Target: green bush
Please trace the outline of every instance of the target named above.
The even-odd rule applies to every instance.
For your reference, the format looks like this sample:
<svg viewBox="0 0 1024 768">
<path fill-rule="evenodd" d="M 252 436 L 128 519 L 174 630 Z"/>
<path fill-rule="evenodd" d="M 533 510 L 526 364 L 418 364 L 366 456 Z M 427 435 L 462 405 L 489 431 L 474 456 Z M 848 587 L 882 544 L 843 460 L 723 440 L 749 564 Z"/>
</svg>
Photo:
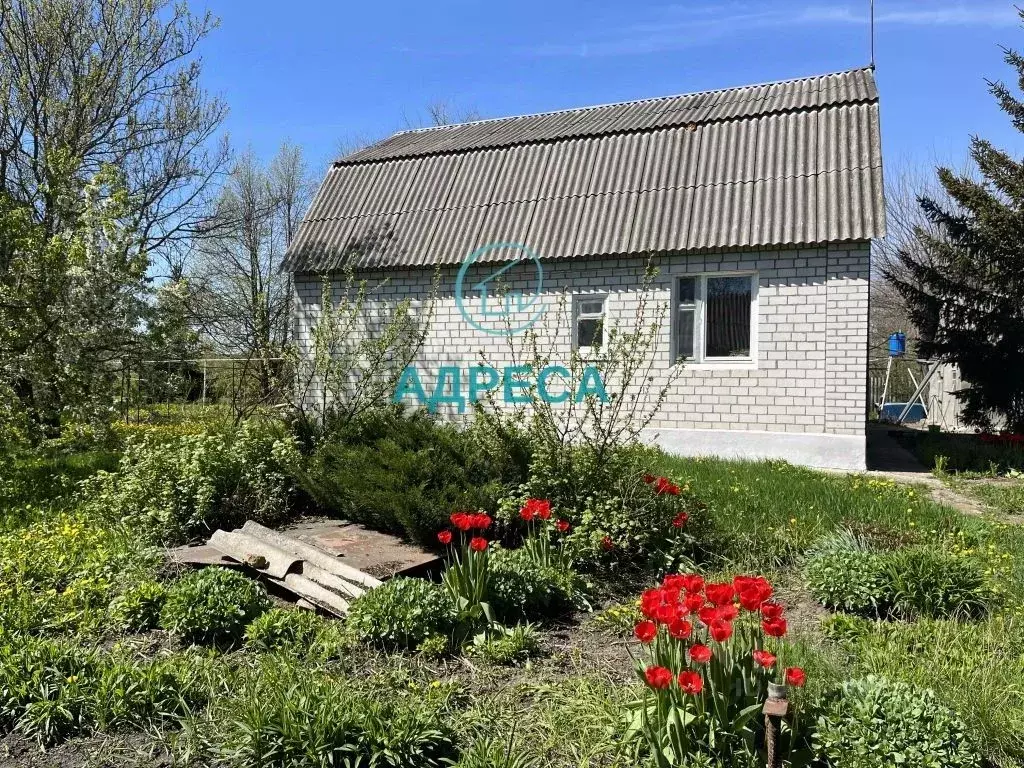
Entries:
<svg viewBox="0 0 1024 768">
<path fill-rule="evenodd" d="M 488 577 L 488 602 L 498 619 L 510 624 L 523 619 L 534 620 L 556 616 L 570 610 L 583 598 L 583 585 L 581 577 L 571 570 L 562 570 L 552 567 L 537 566 L 524 549 L 509 550 L 495 547 L 490 553 Z"/>
<path fill-rule="evenodd" d="M 353 635 L 362 642 L 392 650 L 413 650 L 430 637 L 437 635 L 449 635 L 454 628 L 457 612 L 449 593 L 442 585 L 419 579 L 397 577 L 386 582 L 382 586 L 369 590 L 352 603 L 346 623 Z"/>
<path fill-rule="evenodd" d="M 974 563 L 932 548 L 916 548 L 891 553 L 885 558 L 884 569 L 889 585 L 893 607 L 897 614 L 906 618 L 925 616 L 940 618 L 976 618 L 984 614 L 993 596 L 979 567 Z"/>
<path fill-rule="evenodd" d="M 233 433 L 187 434 L 169 438 L 151 435 L 128 440 L 118 470 L 113 473 L 102 472 L 85 482 L 81 494 L 83 504 L 96 513 L 124 521 L 150 539 L 168 544 L 182 542 L 206 534 L 219 527 L 233 527 L 250 518 L 271 526 L 288 516 L 295 492 L 291 475 L 300 460 L 295 441 L 270 424 L 250 420 Z"/>
<path fill-rule="evenodd" d="M 62 641 L 22 637 L 16 641 L 0 643 L 0 732 L 14 729 L 44 746 L 57 744 L 75 735 L 100 730 L 111 731 L 121 728 L 141 728 L 180 716 L 207 703 L 211 687 L 211 670 L 205 659 L 188 654 L 145 661 L 108 654 Z"/>
<path fill-rule="evenodd" d="M 158 582 L 145 580 L 132 585 L 111 602 L 108 611 L 113 625 L 119 629 L 134 632 L 141 632 L 156 628 L 159 624 L 161 612 L 166 598 L 166 588 Z"/>
<path fill-rule="evenodd" d="M 250 623 L 245 631 L 246 644 L 254 649 L 268 651 L 283 649 L 300 648 L 306 649 L 313 645 L 325 628 L 326 620 L 314 613 L 308 611 L 275 607 L 263 613 Z"/>
<path fill-rule="evenodd" d="M 815 751 L 826 764 L 838 768 L 888 768 L 894 764 L 926 768 L 975 768 L 981 764 L 964 724 L 955 713 L 940 703 L 933 691 L 869 675 L 863 679 L 848 681 L 826 696 L 820 706 L 812 736 Z"/>
<path fill-rule="evenodd" d="M 419 411 L 406 416 L 392 410 L 372 411 L 333 433 L 333 438 L 316 449 L 306 469 L 300 473 L 302 487 L 327 513 L 427 545 L 436 545 L 436 532 L 447 524 L 448 514 L 458 509 L 494 509 L 504 487 L 505 473 L 518 480 L 515 462 L 509 460 L 505 466 L 491 462 L 493 451 L 482 445 L 475 432 L 440 423 Z"/>
<path fill-rule="evenodd" d="M 25 632 L 100 632 L 108 625 L 106 610 L 112 599 L 136 582 L 150 580 L 162 559 L 160 551 L 146 545 L 120 526 L 112 526 L 76 510 L 72 512 L 40 515 L 36 521 L 22 528 L 0 534 L 0 627 Z"/>
<path fill-rule="evenodd" d="M 994 596 L 979 568 L 974 563 L 933 548 L 922 547 L 878 553 L 863 549 L 843 548 L 838 541 L 832 541 L 830 545 L 817 550 L 808 559 L 804 568 L 804 575 L 811 593 L 826 607 L 867 616 L 895 616 L 908 619 L 924 616 L 940 618 L 976 618 L 985 613 Z"/>
<path fill-rule="evenodd" d="M 212 644 L 229 645 L 241 639 L 247 625 L 268 609 L 270 602 L 264 590 L 258 583 L 238 573 L 222 568 L 212 567 L 190 573 L 171 586 L 161 614 L 161 627 L 180 636 L 187 642 L 198 644 Z"/>
<path fill-rule="evenodd" d="M 357 689 L 351 681 L 312 670 L 307 671 L 276 659 L 243 678 L 233 694 L 215 703 L 203 728 L 205 741 L 211 745 L 214 756 L 228 756 L 227 763 L 235 768 L 291 768 L 295 766 L 376 766 L 380 768 L 436 768 L 453 764 L 456 753 L 453 731 L 445 722 L 446 697 L 428 691 L 392 690 L 381 696 L 381 681 L 366 690 Z"/>
<path fill-rule="evenodd" d="M 466 654 L 494 665 L 510 665 L 522 663 L 540 654 L 540 642 L 535 628 L 529 624 L 521 624 L 512 628 L 478 636 L 466 649 Z"/>
<path fill-rule="evenodd" d="M 600 454 L 589 446 L 562 446 L 558 449 L 540 442 L 534 449 L 529 480 L 502 501 L 499 515 L 515 526 L 519 509 L 528 497 L 550 500 L 555 515 L 573 524 L 566 542 L 573 559 L 584 568 L 615 562 L 643 564 L 659 570 L 677 570 L 691 565 L 717 549 L 715 533 L 705 506 L 685 482 L 677 483 L 679 494 L 656 493 L 654 483 L 644 481 L 656 459 L 656 453 L 641 446 L 617 447 Z M 672 524 L 682 514 L 687 515 L 685 524 L 678 527 Z"/>
<path fill-rule="evenodd" d="M 812 595 L 820 602 L 827 607 L 864 615 L 884 615 L 892 604 L 892 594 L 885 566 L 885 559 L 880 555 L 869 551 L 836 549 L 832 551 L 823 551 L 810 556 L 804 568 L 804 575 Z"/>
</svg>

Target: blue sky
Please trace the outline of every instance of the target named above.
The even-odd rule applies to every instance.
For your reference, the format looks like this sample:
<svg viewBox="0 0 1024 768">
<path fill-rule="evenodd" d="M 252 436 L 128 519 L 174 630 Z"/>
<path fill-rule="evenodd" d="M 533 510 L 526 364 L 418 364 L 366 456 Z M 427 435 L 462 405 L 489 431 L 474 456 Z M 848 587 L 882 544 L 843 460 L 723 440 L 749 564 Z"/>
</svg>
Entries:
<svg viewBox="0 0 1024 768">
<path fill-rule="evenodd" d="M 666 95 L 823 73 L 865 65 L 869 62 L 868 2 L 800 2 L 795 0 L 658 2 L 523 0 L 512 2 L 314 2 L 310 0 L 207 0 L 222 24 L 204 47 L 204 84 L 227 101 L 231 111 L 227 126 L 235 148 L 249 147 L 268 158 L 286 138 L 302 146 L 318 175 L 344 141 L 381 137 L 423 118 L 425 105 L 437 101 L 492 117 Z M 888 165 L 962 161 L 970 134 L 977 133 L 1018 154 L 1024 154 L 1024 136 L 1014 131 L 987 92 L 985 79 L 1010 79 L 999 45 L 1024 48 L 1024 32 L 1011 2 L 984 0 L 877 0 L 877 65 L 882 98 L 883 142 Z"/>
</svg>

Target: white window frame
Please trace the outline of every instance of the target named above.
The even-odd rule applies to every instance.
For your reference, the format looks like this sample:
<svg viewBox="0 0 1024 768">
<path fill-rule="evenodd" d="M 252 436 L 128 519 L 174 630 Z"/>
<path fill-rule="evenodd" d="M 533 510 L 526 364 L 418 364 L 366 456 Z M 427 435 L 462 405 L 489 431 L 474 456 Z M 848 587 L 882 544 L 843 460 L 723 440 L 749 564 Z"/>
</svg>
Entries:
<svg viewBox="0 0 1024 768">
<path fill-rule="evenodd" d="M 683 273 L 672 273 L 671 298 L 672 303 L 670 351 L 672 363 L 697 368 L 756 368 L 758 357 L 757 345 L 759 276 L 757 272 L 745 271 L 735 272 L 716 272 L 689 274 Z M 751 283 L 751 303 L 749 336 L 750 340 L 749 356 L 721 357 L 710 357 L 705 354 L 706 346 L 706 300 L 708 279 L 718 277 L 747 277 Z M 695 280 L 694 339 L 694 357 L 680 360 L 678 348 L 680 297 L 680 282 L 683 278 Z"/>
<path fill-rule="evenodd" d="M 604 293 L 596 293 L 592 294 L 575 294 L 573 298 L 572 317 L 572 347 L 583 356 L 589 356 L 599 354 L 602 347 L 584 347 L 579 345 L 579 320 L 584 319 L 597 319 L 602 321 L 602 344 L 607 340 L 608 294 Z M 602 309 L 600 314 L 588 313 L 582 314 L 582 304 L 601 301 Z"/>
</svg>

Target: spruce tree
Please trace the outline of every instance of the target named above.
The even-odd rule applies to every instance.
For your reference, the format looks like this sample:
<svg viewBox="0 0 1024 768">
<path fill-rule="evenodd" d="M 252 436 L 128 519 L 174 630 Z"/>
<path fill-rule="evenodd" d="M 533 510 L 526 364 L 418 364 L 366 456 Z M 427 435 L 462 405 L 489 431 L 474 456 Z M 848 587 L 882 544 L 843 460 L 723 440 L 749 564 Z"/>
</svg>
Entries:
<svg viewBox="0 0 1024 768">
<path fill-rule="evenodd" d="M 898 255 L 904 270 L 884 270 L 885 275 L 907 301 L 909 313 L 921 335 L 919 349 L 922 356 L 958 365 L 967 388 L 956 394 L 963 404 L 965 421 L 988 430 L 997 425 L 1012 432 L 1024 433 L 1024 165 L 977 135 L 971 139 L 970 153 L 977 170 L 977 177 L 958 174 L 947 168 L 938 168 L 938 178 L 954 204 L 950 209 L 927 197 L 919 200 L 924 212 L 935 227 L 931 233 L 918 228 L 916 235 L 922 249 L 907 249 Z M 1024 132 L 1024 102 L 1003 82 L 989 82 L 989 89 L 1017 129 Z M 1004 59 L 1016 70 L 1019 90 L 1024 91 L 1024 56 L 1007 49 Z"/>
</svg>

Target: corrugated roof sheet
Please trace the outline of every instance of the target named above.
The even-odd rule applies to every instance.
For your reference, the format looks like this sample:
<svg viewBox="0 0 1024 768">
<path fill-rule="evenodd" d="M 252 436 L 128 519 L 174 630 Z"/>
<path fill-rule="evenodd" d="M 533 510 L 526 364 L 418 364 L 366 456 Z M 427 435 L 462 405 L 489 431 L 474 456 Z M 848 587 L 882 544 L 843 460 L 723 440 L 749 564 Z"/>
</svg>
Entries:
<svg viewBox="0 0 1024 768">
<path fill-rule="evenodd" d="M 544 259 L 663 251 L 782 246 L 869 239 L 885 234 L 878 96 L 871 69 L 769 84 L 404 132 L 335 162 L 320 188 L 287 254 L 286 269 L 323 272 L 349 261 L 359 266 L 451 264 L 488 242 L 523 242 Z"/>
</svg>

